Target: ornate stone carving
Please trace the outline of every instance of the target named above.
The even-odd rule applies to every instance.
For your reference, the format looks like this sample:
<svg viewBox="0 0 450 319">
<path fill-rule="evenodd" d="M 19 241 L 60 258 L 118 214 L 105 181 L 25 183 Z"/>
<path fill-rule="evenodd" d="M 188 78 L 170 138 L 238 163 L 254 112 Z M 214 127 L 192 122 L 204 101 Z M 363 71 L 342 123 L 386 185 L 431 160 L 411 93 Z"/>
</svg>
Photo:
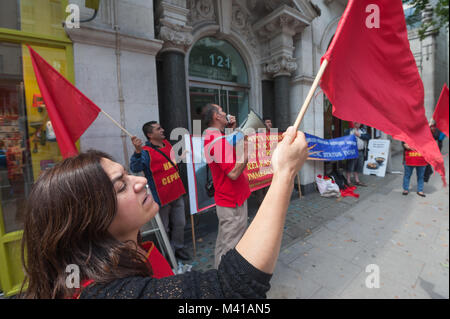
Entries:
<svg viewBox="0 0 450 319">
<path fill-rule="evenodd" d="M 233 29 L 242 36 L 246 43 L 250 45 L 254 53 L 258 54 L 257 46 L 258 44 L 255 34 L 254 34 L 250 20 L 250 14 L 246 8 L 241 6 L 238 2 L 233 1 L 232 10 L 232 29 Z"/>
<path fill-rule="evenodd" d="M 296 59 L 291 56 L 281 56 L 279 57 L 274 59 L 268 63 L 265 64 L 263 68 L 264 73 L 266 73 L 272 75 L 275 77 L 282 75 L 287 75 L 289 76 L 297 69 L 298 65 L 297 67 Z"/>
<path fill-rule="evenodd" d="M 214 4 L 212 0 L 189 0 L 190 18 L 192 24 L 195 24 L 202 21 L 209 20 L 213 20 L 216 18 Z"/>
<path fill-rule="evenodd" d="M 300 21 L 291 15 L 287 14 L 282 14 L 274 18 L 269 21 L 264 25 L 257 25 L 255 28 L 259 37 L 263 39 L 270 39 L 278 33 L 282 32 L 291 34 L 293 36 L 301 31 L 307 24 L 302 21 Z"/>
<path fill-rule="evenodd" d="M 248 16 L 244 12 L 239 5 L 233 4 L 232 11 L 232 20 L 233 26 L 239 29 L 242 29 L 246 27 L 247 26 Z"/>
<path fill-rule="evenodd" d="M 163 50 L 170 50 L 179 51 L 184 53 L 189 46 L 193 43 L 192 27 L 187 25 L 187 16 L 189 11 L 186 7 L 186 0 L 165 0 L 160 2 L 156 9 L 157 15 L 157 22 L 156 33 L 158 38 L 164 41 Z"/>
<path fill-rule="evenodd" d="M 166 23 L 168 22 L 163 22 L 159 29 L 159 38 L 164 41 L 163 51 L 168 49 L 177 50 L 185 52 L 187 47 L 193 44 L 192 28 L 184 26 L 177 25 Z"/>
</svg>

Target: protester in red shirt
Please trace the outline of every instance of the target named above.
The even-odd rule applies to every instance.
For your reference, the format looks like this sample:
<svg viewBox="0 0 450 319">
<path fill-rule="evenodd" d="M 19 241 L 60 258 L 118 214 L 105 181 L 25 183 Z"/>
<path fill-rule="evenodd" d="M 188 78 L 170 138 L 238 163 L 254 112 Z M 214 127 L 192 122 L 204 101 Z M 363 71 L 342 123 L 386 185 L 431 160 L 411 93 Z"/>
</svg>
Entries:
<svg viewBox="0 0 450 319">
<path fill-rule="evenodd" d="M 204 141 L 205 157 L 208 163 L 211 173 L 215 190 L 214 198 L 216 203 L 216 209 L 219 222 L 219 227 L 215 250 L 215 269 L 219 265 L 221 257 L 227 252 L 235 247 L 243 235 L 247 227 L 248 212 L 247 205 L 247 200 L 251 193 L 245 169 L 248 161 L 248 156 L 246 148 L 247 143 L 243 140 L 244 146 L 242 154 L 237 154 L 236 149 L 229 143 L 225 137 L 225 128 L 236 128 L 236 122 L 235 117 L 230 115 L 227 120 L 227 115 L 218 104 L 207 104 L 202 111 L 203 122 L 207 128 L 204 135 Z"/>
<path fill-rule="evenodd" d="M 414 169 L 416 169 L 417 179 L 417 194 L 422 197 L 426 196 L 423 191 L 424 185 L 424 175 L 426 167 L 428 164 L 420 153 L 413 149 L 407 144 L 403 142 L 402 144 L 404 148 L 404 165 L 405 169 L 403 183 L 403 190 L 402 195 L 408 195 L 409 191 L 409 185 L 411 176 Z"/>
</svg>

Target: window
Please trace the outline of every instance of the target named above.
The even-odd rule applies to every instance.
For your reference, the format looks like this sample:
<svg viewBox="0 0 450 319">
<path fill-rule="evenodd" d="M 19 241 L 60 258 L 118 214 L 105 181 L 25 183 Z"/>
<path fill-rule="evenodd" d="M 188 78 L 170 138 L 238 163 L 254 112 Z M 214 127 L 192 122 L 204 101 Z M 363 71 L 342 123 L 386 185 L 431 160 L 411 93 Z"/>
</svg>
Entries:
<svg viewBox="0 0 450 319">
<path fill-rule="evenodd" d="M 191 50 L 189 61 L 191 120 L 200 120 L 201 109 L 208 103 L 214 103 L 220 105 L 226 113 L 236 116 L 238 126 L 247 118 L 249 111 L 249 90 L 247 68 L 239 52 L 228 42 L 210 37 L 206 37 L 198 41 Z"/>
<path fill-rule="evenodd" d="M 62 24 L 64 20 L 64 13 L 60 0 L 0 0 L 0 28 L 14 29 L 36 34 L 53 36 L 62 38 L 66 37 Z"/>
<path fill-rule="evenodd" d="M 191 76 L 205 78 L 212 80 L 217 80 L 242 84 L 247 84 L 248 82 L 247 70 L 245 64 L 237 50 L 232 46 L 228 42 L 209 37 L 201 39 L 197 42 L 191 51 L 189 61 L 189 75 Z"/>
</svg>

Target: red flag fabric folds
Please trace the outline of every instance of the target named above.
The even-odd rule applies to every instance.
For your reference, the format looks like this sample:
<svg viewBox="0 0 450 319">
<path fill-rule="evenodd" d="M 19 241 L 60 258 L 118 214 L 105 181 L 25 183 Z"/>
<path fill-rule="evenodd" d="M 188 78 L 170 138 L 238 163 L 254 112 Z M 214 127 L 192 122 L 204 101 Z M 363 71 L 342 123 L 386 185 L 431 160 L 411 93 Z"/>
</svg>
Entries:
<svg viewBox="0 0 450 319">
<path fill-rule="evenodd" d="M 449 137 L 449 89 L 445 83 L 444 85 L 441 94 L 434 112 L 433 117 L 436 123 L 436 127 L 448 137 Z"/>
<path fill-rule="evenodd" d="M 322 58 L 329 62 L 321 81 L 321 87 L 333 105 L 333 115 L 343 120 L 360 122 L 382 131 L 396 139 L 404 141 L 423 155 L 428 162 L 440 173 L 445 184 L 445 170 L 443 158 L 431 133 L 425 113 L 424 104 L 424 89 L 413 54 L 410 49 L 404 13 L 401 0 L 349 0 L 347 7 L 339 23 L 337 31 L 327 52 Z"/>
<path fill-rule="evenodd" d="M 79 154 L 75 143 L 92 123 L 97 117 L 101 109 L 97 106 L 66 79 L 29 46 L 28 47 L 30 53 L 33 67 L 38 85 L 45 103 L 47 111 L 51 121 L 62 156 L 65 158 Z"/>
</svg>

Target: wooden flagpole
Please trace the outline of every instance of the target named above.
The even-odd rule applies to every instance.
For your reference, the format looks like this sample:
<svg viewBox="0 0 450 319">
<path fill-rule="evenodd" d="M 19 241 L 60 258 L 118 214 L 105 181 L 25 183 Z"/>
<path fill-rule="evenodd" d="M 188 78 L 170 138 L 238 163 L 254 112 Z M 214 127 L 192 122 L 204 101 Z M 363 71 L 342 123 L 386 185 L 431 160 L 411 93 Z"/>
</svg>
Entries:
<svg viewBox="0 0 450 319">
<path fill-rule="evenodd" d="M 192 214 L 191 215 L 191 224 L 192 238 L 194 254 L 194 258 L 196 255 L 196 240 L 195 235 L 194 222 L 194 218 Z"/>
<path fill-rule="evenodd" d="M 294 130 L 297 131 L 302 120 L 308 108 L 310 103 L 322 77 L 325 70 L 329 62 L 325 59 L 322 63 L 322 64 L 310 90 L 306 99 L 301 109 L 294 124 Z M 297 174 L 297 180 L 299 192 L 299 198 L 301 198 L 302 197 L 300 181 L 299 174 Z M 309 155 L 315 154 L 319 152 L 312 152 L 314 153 L 309 153 Z M 310 146 L 309 150 L 315 147 L 315 145 L 311 147 Z"/>
<path fill-rule="evenodd" d="M 297 182 L 298 186 L 299 198 L 302 198 L 301 186 L 300 181 L 299 173 L 297 173 Z"/>
<path fill-rule="evenodd" d="M 102 113 L 105 115 L 117 126 L 125 133 L 129 136 L 131 137 L 135 136 L 130 133 L 124 128 L 116 121 L 107 113 L 105 111 L 101 110 L 101 114 Z"/>
<path fill-rule="evenodd" d="M 313 97 L 314 93 L 317 88 L 325 70 L 328 64 L 328 63 L 327 59 L 323 60 L 322 64 L 310 90 L 306 99 L 302 107 L 294 124 L 294 128 L 296 132 L 297 131 L 302 120 L 304 116 Z"/>
</svg>

